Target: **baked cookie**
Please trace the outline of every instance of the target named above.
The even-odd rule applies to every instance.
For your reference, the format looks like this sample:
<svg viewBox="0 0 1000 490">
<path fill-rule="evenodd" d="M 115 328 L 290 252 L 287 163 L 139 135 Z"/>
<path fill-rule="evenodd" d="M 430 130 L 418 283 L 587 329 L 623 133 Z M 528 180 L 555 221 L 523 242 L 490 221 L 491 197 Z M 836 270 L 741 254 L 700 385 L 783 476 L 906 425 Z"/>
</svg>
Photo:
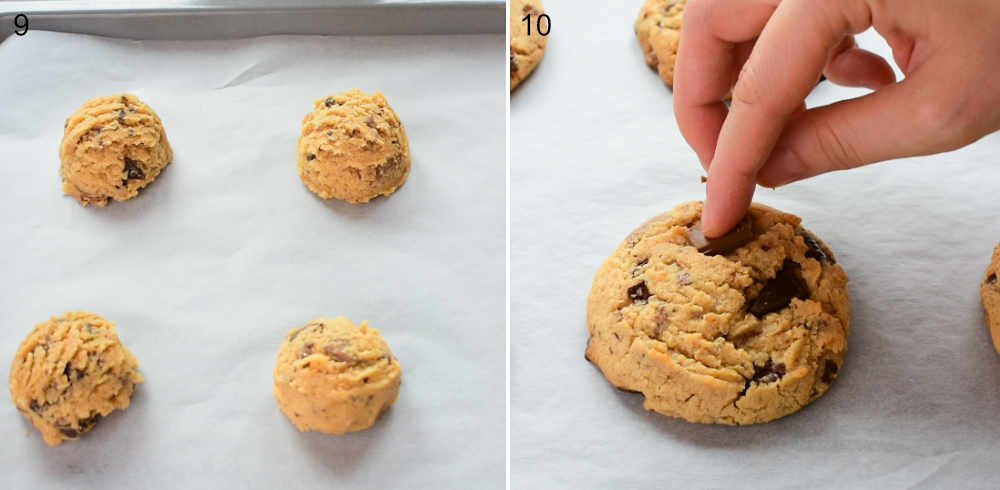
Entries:
<svg viewBox="0 0 1000 490">
<path fill-rule="evenodd" d="M 541 0 L 511 0 L 510 5 L 510 90 L 513 91 L 535 68 L 543 57 L 547 42 L 547 35 L 543 36 L 537 32 L 537 18 L 545 12 Z M 526 15 L 530 15 L 530 35 L 528 34 L 529 26 L 522 20 Z M 542 24 L 543 28 L 548 29 L 543 19 Z"/>
<path fill-rule="evenodd" d="M 9 381 L 12 398 L 16 407 L 25 415 L 42 434 L 46 443 L 53 445 L 77 438 L 114 410 L 128 408 L 136 385 L 143 381 L 136 358 L 120 341 L 114 324 L 93 313 L 75 311 L 58 316 L 37 325 L 20 345 L 12 364 Z"/>
<path fill-rule="evenodd" d="M 647 64 L 656 70 L 668 86 L 673 86 L 674 68 L 678 51 L 685 0 L 647 0 L 641 10 L 635 26 L 635 31 L 644 53 Z"/>
<path fill-rule="evenodd" d="M 1000 245 L 998 245 L 993 254 L 991 263 L 987 270 L 985 278 L 981 288 L 981 293 L 983 302 L 986 312 L 986 322 L 994 342 L 995 349 L 1000 353 Z"/>
<path fill-rule="evenodd" d="M 825 393 L 842 367 L 849 330 L 848 278 L 828 248 L 819 239 L 800 226 L 800 218 L 755 203 L 743 222 L 724 237 L 708 240 L 700 233 L 701 202 L 688 202 L 650 220 L 632 232 L 596 274 L 587 307 L 590 338 L 585 357 L 599 367 L 614 387 L 645 394 L 645 409 L 695 422 L 740 425 L 765 422 L 793 413 Z"/>
<path fill-rule="evenodd" d="M 135 197 L 141 189 L 149 185 L 172 160 L 172 151 L 160 118 L 149 106 L 130 93 L 91 99 L 66 120 L 63 139 L 60 147 L 61 173 L 64 193 L 74 197 L 84 206 L 91 204 L 106 206 L 111 198 L 122 202 Z"/>
<path fill-rule="evenodd" d="M 298 429 L 340 434 L 362 430 L 372 426 L 382 412 L 390 407 L 396 400 L 401 382 L 401 367 L 378 331 L 363 322 L 359 327 L 345 317 L 332 318 L 319 318 L 289 332 L 281 346 L 274 373 L 274 394 L 280 408 Z"/>
<path fill-rule="evenodd" d="M 407 135 L 398 116 L 381 92 L 370 95 L 354 89 L 314 101 L 314 111 L 305 116 L 297 146 L 299 175 L 308 188 L 323 199 L 336 198 L 352 203 L 365 203 L 378 196 L 391 194 L 404 183 L 410 170 L 411 158 Z"/>
</svg>

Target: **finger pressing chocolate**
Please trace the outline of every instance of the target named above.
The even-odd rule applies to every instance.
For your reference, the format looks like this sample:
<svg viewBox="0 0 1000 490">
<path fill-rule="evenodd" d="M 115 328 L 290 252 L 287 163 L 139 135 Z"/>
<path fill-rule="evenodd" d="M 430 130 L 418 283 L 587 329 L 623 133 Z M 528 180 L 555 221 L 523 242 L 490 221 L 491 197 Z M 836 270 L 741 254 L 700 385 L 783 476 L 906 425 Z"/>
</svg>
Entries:
<svg viewBox="0 0 1000 490">
<path fill-rule="evenodd" d="M 734 250 L 752 241 L 754 237 L 751 218 L 748 214 L 737 226 L 724 235 L 716 238 L 709 238 L 704 235 L 700 221 L 694 224 L 688 231 L 687 236 L 692 245 L 697 248 L 699 252 L 709 255 L 725 254 Z"/>
<path fill-rule="evenodd" d="M 808 288 L 801 276 L 801 267 L 793 261 L 785 260 L 782 267 L 774 278 L 767 282 L 749 308 L 749 312 L 759 318 L 769 313 L 783 309 L 790 304 L 793 298 L 807 299 L 810 293 Z"/>
</svg>

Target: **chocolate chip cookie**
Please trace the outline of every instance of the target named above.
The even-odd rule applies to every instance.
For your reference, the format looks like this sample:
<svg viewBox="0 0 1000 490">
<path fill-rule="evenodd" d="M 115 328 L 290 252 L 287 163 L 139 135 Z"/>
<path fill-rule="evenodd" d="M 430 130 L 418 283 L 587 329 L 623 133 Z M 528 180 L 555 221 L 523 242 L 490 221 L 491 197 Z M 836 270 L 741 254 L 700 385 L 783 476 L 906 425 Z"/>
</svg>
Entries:
<svg viewBox="0 0 1000 490">
<path fill-rule="evenodd" d="M 299 175 L 308 188 L 323 199 L 336 198 L 352 203 L 365 203 L 378 196 L 392 194 L 406 181 L 411 167 L 411 157 L 407 135 L 399 117 L 381 92 L 369 94 L 357 89 L 315 100 L 313 111 L 305 116 L 297 147 Z"/>
<path fill-rule="evenodd" d="M 92 204 L 105 207 L 110 200 L 123 201 L 137 196 L 140 190 L 150 184 L 172 160 L 172 152 L 161 120 L 154 110 L 131 93 L 92 98 L 66 120 L 63 139 L 60 147 L 61 173 L 64 193 L 75 197 L 83 207 Z"/>
<path fill-rule="evenodd" d="M 993 254 L 991 263 L 987 270 L 985 278 L 981 288 L 981 293 L 983 302 L 986 312 L 986 322 L 993 339 L 995 348 L 1000 354 L 1000 245 L 998 245 Z"/>
<path fill-rule="evenodd" d="M 401 367 L 378 331 L 363 322 L 359 327 L 345 317 L 332 318 L 319 318 L 289 332 L 281 346 L 274 374 L 274 394 L 280 408 L 299 430 L 339 434 L 362 430 L 372 426 L 382 412 L 390 407 L 397 398 L 401 382 Z"/>
<path fill-rule="evenodd" d="M 678 49 L 685 0 L 647 0 L 641 9 L 638 19 L 635 25 L 635 32 L 644 53 L 647 64 L 658 72 L 661 77 L 668 86 L 673 86 L 674 70 Z"/>
<path fill-rule="evenodd" d="M 12 363 L 9 384 L 14 404 L 34 425 L 41 432 L 46 443 L 53 445 L 76 438 L 93 427 L 104 416 L 116 409 L 125 410 L 129 405 L 136 385 L 143 381 L 136 358 L 120 341 L 114 324 L 93 313 L 75 311 L 58 316 L 37 325 L 21 344 Z"/>
<path fill-rule="evenodd" d="M 541 25 L 546 35 L 538 33 L 538 20 L 540 15 L 545 12 L 541 0 L 511 0 L 510 5 L 510 90 L 512 91 L 526 78 L 530 75 L 543 57 L 547 42 L 548 26 L 545 19 L 541 20 Z M 529 24 L 522 20 L 525 16 L 530 16 Z"/>
<path fill-rule="evenodd" d="M 708 240 L 700 231 L 701 202 L 688 202 L 654 218 L 633 231 L 596 274 L 587 305 L 590 338 L 586 355 L 616 388 L 643 393 L 646 409 L 695 422 L 740 425 L 766 422 L 793 413 L 825 393 L 842 368 L 849 330 L 848 278 L 826 245 L 802 226 L 798 217 L 754 203 L 741 224 L 726 236 Z"/>
</svg>

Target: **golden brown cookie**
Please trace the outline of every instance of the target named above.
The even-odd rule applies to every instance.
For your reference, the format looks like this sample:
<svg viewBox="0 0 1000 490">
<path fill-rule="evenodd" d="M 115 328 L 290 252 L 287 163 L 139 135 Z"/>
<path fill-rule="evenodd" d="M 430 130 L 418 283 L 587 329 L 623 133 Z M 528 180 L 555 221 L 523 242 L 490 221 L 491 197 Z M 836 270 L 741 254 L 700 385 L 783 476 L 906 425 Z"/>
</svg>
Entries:
<svg viewBox="0 0 1000 490">
<path fill-rule="evenodd" d="M 802 227 L 797 217 L 754 203 L 744 221 L 726 236 L 710 240 L 700 233 L 701 202 L 689 202 L 653 219 L 633 231 L 596 274 L 587 307 L 590 338 L 586 354 L 616 388 L 645 394 L 645 409 L 695 422 L 741 425 L 765 422 L 793 413 L 825 393 L 841 369 L 847 345 L 850 311 L 846 275 L 824 243 Z"/>
<path fill-rule="evenodd" d="M 120 341 L 114 324 L 95 314 L 77 311 L 58 316 L 37 325 L 21 344 L 13 361 L 10 376 L 10 390 L 15 405 L 34 425 L 42 434 L 46 443 L 56 446 L 65 440 L 75 439 L 90 429 L 104 416 L 116 409 L 124 410 L 128 407 L 136 385 L 143 381 L 136 358 Z"/>
<path fill-rule="evenodd" d="M 644 53 L 647 64 L 658 71 L 661 77 L 668 86 L 673 86 L 674 70 L 678 49 L 685 0 L 647 0 L 641 9 L 638 19 L 635 25 L 635 31 Z"/>
<path fill-rule="evenodd" d="M 397 398 L 401 382 L 401 367 L 378 331 L 363 322 L 359 327 L 345 317 L 332 318 L 319 318 L 289 332 L 281 346 L 274 373 L 274 394 L 280 408 L 299 430 L 339 434 L 362 430 L 372 426 L 382 412 L 390 407 Z"/>
<path fill-rule="evenodd" d="M 129 93 L 91 99 L 66 120 L 63 140 L 60 147 L 61 172 L 64 192 L 74 197 L 83 205 L 93 204 L 104 206 L 112 199 L 123 201 L 135 197 L 141 189 L 149 185 L 172 160 L 172 151 L 160 118 L 147 104 Z"/>
<path fill-rule="evenodd" d="M 541 26 L 545 35 L 538 32 L 538 17 L 545 13 L 541 0 L 511 0 L 510 5 L 510 90 L 512 91 L 526 78 L 531 74 L 542 58 L 545 51 L 549 26 L 544 17 L 541 21 Z M 530 25 L 522 19 L 526 16 L 530 16 Z"/>
<path fill-rule="evenodd" d="M 1000 245 L 998 245 L 993 254 L 991 263 L 986 272 L 985 278 L 981 288 L 981 293 L 983 302 L 986 312 L 986 322 L 992 336 L 995 348 L 1000 354 Z"/>
<path fill-rule="evenodd" d="M 304 117 L 301 135 L 297 146 L 299 175 L 310 190 L 324 199 L 335 198 L 352 203 L 365 203 L 378 196 L 391 194 L 404 184 L 410 170 L 411 158 L 407 135 L 398 116 L 381 92 L 369 95 L 357 89 L 315 100 L 314 111 Z"/>
</svg>

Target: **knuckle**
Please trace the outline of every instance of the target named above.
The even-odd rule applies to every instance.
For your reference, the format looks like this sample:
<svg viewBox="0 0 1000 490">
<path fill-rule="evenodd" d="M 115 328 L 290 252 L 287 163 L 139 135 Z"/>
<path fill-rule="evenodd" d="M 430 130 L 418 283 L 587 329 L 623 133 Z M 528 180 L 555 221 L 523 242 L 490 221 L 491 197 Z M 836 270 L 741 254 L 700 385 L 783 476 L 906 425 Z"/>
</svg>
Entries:
<svg viewBox="0 0 1000 490">
<path fill-rule="evenodd" d="M 812 133 L 815 139 L 815 145 L 818 150 L 820 157 L 826 160 L 826 166 L 831 170 L 844 170 L 856 167 L 863 163 L 858 150 L 843 133 L 829 121 L 817 121 L 814 126 Z"/>
<path fill-rule="evenodd" d="M 768 98 L 766 93 L 762 88 L 762 78 L 752 62 L 748 62 L 743 65 L 740 71 L 734 88 L 733 88 L 731 100 L 733 105 L 741 105 L 756 111 L 764 111 L 769 114 L 774 114 L 778 112 Z"/>
</svg>

